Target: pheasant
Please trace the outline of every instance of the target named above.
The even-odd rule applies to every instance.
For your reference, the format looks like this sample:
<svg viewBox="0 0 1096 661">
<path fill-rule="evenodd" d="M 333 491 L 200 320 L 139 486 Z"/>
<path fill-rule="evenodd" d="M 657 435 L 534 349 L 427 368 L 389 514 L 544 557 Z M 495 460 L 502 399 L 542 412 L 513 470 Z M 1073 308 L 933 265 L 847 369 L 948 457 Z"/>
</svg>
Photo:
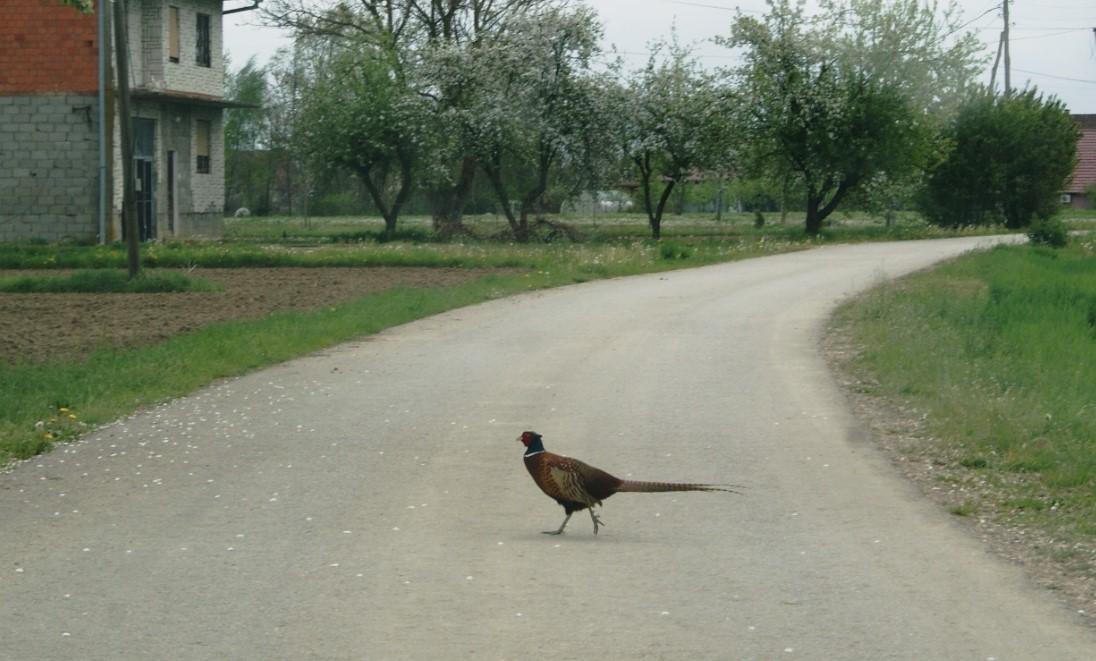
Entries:
<svg viewBox="0 0 1096 661">
<path fill-rule="evenodd" d="M 592 508 L 596 505 L 601 505 L 603 500 L 618 492 L 720 491 L 732 493 L 741 493 L 735 490 L 736 485 L 653 482 L 623 480 L 579 460 L 545 451 L 541 434 L 531 431 L 526 431 L 517 439 L 525 445 L 524 463 L 534 481 L 544 493 L 558 502 L 565 509 L 565 518 L 557 530 L 543 532 L 554 535 L 562 534 L 573 513 L 588 508 L 593 524 L 594 534 L 598 534 L 599 526 L 605 525 Z"/>
</svg>

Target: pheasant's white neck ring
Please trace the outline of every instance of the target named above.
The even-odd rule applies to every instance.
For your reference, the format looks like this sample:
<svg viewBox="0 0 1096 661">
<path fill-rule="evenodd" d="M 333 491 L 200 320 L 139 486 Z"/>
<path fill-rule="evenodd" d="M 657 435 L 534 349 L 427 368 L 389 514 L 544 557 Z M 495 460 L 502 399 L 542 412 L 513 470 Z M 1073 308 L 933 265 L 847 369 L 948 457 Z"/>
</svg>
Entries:
<svg viewBox="0 0 1096 661">
<path fill-rule="evenodd" d="M 543 450 L 539 450 L 530 452 L 526 452 L 523 457 L 528 457 L 543 453 L 546 451 L 542 449 Z"/>
</svg>

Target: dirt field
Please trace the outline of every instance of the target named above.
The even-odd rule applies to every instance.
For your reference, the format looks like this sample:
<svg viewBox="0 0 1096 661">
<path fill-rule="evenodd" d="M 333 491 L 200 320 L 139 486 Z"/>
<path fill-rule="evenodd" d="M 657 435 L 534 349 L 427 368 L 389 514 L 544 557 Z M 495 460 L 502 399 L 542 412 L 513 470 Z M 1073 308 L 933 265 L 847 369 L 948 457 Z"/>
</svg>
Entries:
<svg viewBox="0 0 1096 661">
<path fill-rule="evenodd" d="M 216 322 L 239 319 L 256 319 L 278 310 L 300 310 L 325 306 L 398 286 L 426 287 L 459 284 L 491 271 L 475 269 L 408 268 L 275 268 L 197 269 L 189 274 L 218 284 L 223 291 L 208 293 L 139 294 L 0 294 L 0 361 L 11 362 L 17 358 L 78 357 L 100 346 L 129 346 L 151 343 L 181 333 L 193 331 Z M 0 270 L 0 277 L 18 276 L 29 272 Z"/>
</svg>

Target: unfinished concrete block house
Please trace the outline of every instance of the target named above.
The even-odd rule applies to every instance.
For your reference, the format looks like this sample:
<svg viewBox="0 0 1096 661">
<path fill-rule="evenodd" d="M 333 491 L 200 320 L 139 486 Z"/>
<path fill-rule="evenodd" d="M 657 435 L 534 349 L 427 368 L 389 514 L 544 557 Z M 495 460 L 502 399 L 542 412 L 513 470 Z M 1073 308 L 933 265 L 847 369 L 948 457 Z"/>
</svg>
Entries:
<svg viewBox="0 0 1096 661">
<path fill-rule="evenodd" d="M 121 239 L 122 172 L 112 47 L 101 52 L 100 43 L 113 44 L 109 0 L 96 0 L 96 12 L 84 15 L 57 0 L 3 0 L 0 4 L 0 241 L 64 240 L 108 242 Z M 253 0 L 126 0 L 133 142 L 139 230 L 142 239 L 221 235 L 224 197 L 222 109 L 235 105 L 225 99 L 221 13 L 253 8 Z"/>
</svg>

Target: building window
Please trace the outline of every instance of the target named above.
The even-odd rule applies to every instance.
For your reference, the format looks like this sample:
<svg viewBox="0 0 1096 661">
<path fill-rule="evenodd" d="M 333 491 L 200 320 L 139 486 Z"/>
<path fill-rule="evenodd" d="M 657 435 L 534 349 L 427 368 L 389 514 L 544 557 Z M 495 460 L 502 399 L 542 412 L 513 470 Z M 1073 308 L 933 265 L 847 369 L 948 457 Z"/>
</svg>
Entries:
<svg viewBox="0 0 1096 661">
<path fill-rule="evenodd" d="M 168 54 L 170 62 L 177 63 L 180 61 L 180 17 L 179 8 L 175 6 L 168 6 Z"/>
<path fill-rule="evenodd" d="M 196 144 L 196 171 L 200 174 L 209 174 L 211 171 L 210 163 L 211 131 L 211 122 L 208 120 L 196 120 L 195 128 Z"/>
<path fill-rule="evenodd" d="M 196 62 L 198 66 L 211 67 L 211 20 L 210 15 L 198 13 L 196 27 Z"/>
<path fill-rule="evenodd" d="M 1064 205 L 1070 205 L 1072 201 L 1072 195 L 1069 193 L 1061 193 L 1060 196 L 1060 203 Z"/>
</svg>

